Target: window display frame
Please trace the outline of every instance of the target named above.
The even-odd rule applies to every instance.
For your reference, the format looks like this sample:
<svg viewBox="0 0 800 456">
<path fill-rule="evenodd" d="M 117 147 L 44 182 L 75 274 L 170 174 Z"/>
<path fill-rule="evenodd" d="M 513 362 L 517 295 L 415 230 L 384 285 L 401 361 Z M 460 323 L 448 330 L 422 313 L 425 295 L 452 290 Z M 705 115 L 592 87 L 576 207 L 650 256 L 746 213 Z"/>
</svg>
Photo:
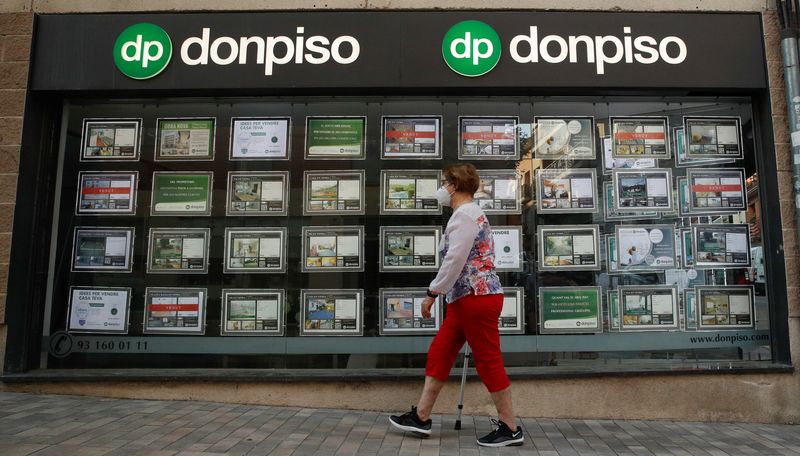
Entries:
<svg viewBox="0 0 800 456">
<path fill-rule="evenodd" d="M 713 159 L 740 160 L 744 158 L 744 153 L 742 129 L 742 121 L 740 116 L 683 116 L 682 123 L 684 131 L 684 145 L 686 156 L 690 158 L 693 156 L 703 158 Z M 715 120 L 720 121 L 732 121 L 735 123 L 737 144 L 738 151 L 736 155 L 716 154 L 695 154 L 691 153 L 690 140 L 687 134 L 689 123 L 693 120 L 703 121 L 701 120 L 711 121 Z"/>
<path fill-rule="evenodd" d="M 697 215 L 721 215 L 741 212 L 746 211 L 748 206 L 747 191 L 747 187 L 745 175 L 745 170 L 742 168 L 704 168 L 689 168 L 686 173 L 688 204 L 688 213 L 690 216 Z M 692 188 L 692 178 L 697 174 L 719 174 L 728 173 L 732 174 L 738 172 L 741 184 L 741 189 L 740 193 L 742 202 L 742 205 L 738 206 L 718 207 L 720 208 L 705 206 L 695 206 L 695 199 L 694 194 L 696 193 Z M 726 193 L 725 191 L 720 190 L 719 194 Z"/>
<path fill-rule="evenodd" d="M 697 311 L 696 315 L 697 331 L 708 330 L 738 330 L 750 328 L 754 328 L 756 323 L 755 291 L 753 286 L 749 285 L 727 285 L 723 286 L 699 286 L 695 288 L 695 296 Z M 738 290 L 746 290 L 748 295 L 748 300 L 750 320 L 750 325 L 709 325 L 703 324 L 703 316 L 705 315 L 702 310 L 704 293 L 709 292 L 722 292 L 727 290 L 731 291 Z M 728 318 L 732 315 L 729 309 Z"/>
<path fill-rule="evenodd" d="M 117 334 L 124 335 L 128 334 L 130 323 L 130 310 L 132 294 L 132 288 L 128 287 L 83 286 L 70 285 L 69 292 L 67 318 L 66 331 L 71 334 Z M 101 291 L 105 290 L 116 291 L 122 291 L 126 293 L 124 310 L 123 327 L 118 330 L 108 329 L 85 329 L 75 328 L 72 326 L 73 320 L 73 312 L 75 312 L 75 292 L 80 290 L 92 290 Z"/>
<path fill-rule="evenodd" d="M 81 170 L 78 174 L 78 185 L 75 210 L 75 215 L 118 216 L 134 216 L 138 208 L 138 202 L 137 198 L 139 183 L 139 171 L 93 171 Z M 128 179 L 131 184 L 130 190 L 128 193 L 130 206 L 128 210 L 122 211 L 113 210 L 83 209 L 81 207 L 83 191 L 87 187 L 84 187 L 84 178 L 88 176 L 112 176 L 114 175 L 124 175 L 131 176 L 132 180 Z"/>
<path fill-rule="evenodd" d="M 404 225 L 400 226 L 380 226 L 379 233 L 379 259 L 379 272 L 428 271 L 437 272 L 441 264 L 439 254 L 443 230 L 440 226 L 411 226 Z M 402 256 L 400 255 L 387 255 L 389 251 L 386 241 L 388 232 L 402 232 L 403 234 L 432 232 L 434 240 L 434 250 L 433 254 L 424 256 L 433 256 L 434 265 L 413 264 L 409 265 L 388 265 L 386 260 L 388 256 Z M 401 255 L 415 257 L 424 255 L 416 255 L 416 248 L 408 255 Z"/>
<path fill-rule="evenodd" d="M 424 115 L 381 115 L 381 160 L 441 160 L 443 155 L 443 116 L 439 115 Z M 387 121 L 392 119 L 421 120 L 434 120 L 435 124 L 434 143 L 435 155 L 428 155 L 417 153 L 399 153 L 396 155 L 387 154 Z"/>
<path fill-rule="evenodd" d="M 596 125 L 594 116 L 542 116 L 538 115 L 533 117 L 532 130 L 532 137 L 534 138 L 533 151 L 533 155 L 535 159 L 546 160 L 559 160 L 563 159 L 576 160 L 596 160 L 597 154 Z M 569 143 L 564 146 L 572 149 L 567 154 L 544 154 L 540 152 L 541 148 L 539 146 L 541 142 L 540 137 L 539 120 L 550 120 L 565 121 L 566 128 L 569 129 L 570 121 L 589 121 L 589 128 L 591 139 L 590 149 L 591 153 L 590 155 L 575 154 L 573 148 Z"/>
<path fill-rule="evenodd" d="M 669 135 L 670 131 L 668 116 L 609 116 L 609 129 L 611 133 L 612 141 L 612 158 L 616 159 L 635 158 L 651 158 L 667 160 L 672 158 Z M 646 122 L 660 120 L 663 126 L 664 138 L 664 142 L 665 154 L 635 154 L 623 155 L 618 153 L 618 145 L 614 139 L 617 123 L 625 121 L 630 122 Z M 642 139 L 646 142 L 646 137 Z"/>
<path fill-rule="evenodd" d="M 226 216 L 237 216 L 252 217 L 257 216 L 268 217 L 272 216 L 277 217 L 287 216 L 290 199 L 290 171 L 229 171 L 227 177 L 226 204 Z M 234 182 L 236 176 L 254 177 L 261 176 L 281 176 L 282 186 L 281 210 L 269 212 L 261 211 L 251 211 L 249 214 L 246 210 L 241 213 L 232 210 L 233 203 L 232 198 L 235 192 L 233 188 Z M 259 190 L 263 193 L 263 187 Z"/>
<path fill-rule="evenodd" d="M 751 236 L 749 224 L 696 224 L 692 226 L 692 247 L 694 255 L 694 269 L 700 270 L 713 269 L 743 269 L 750 268 L 752 264 L 751 251 Z M 699 238 L 698 233 L 703 229 L 713 229 L 715 228 L 724 230 L 736 228 L 743 229 L 746 233 L 745 237 L 747 244 L 745 251 L 747 259 L 747 263 L 719 262 L 701 261 L 699 255 Z M 727 255 L 727 242 L 725 255 Z"/>
<path fill-rule="evenodd" d="M 618 296 L 620 323 L 620 332 L 627 332 L 677 331 L 680 329 L 679 320 L 679 308 L 677 287 L 669 285 L 625 285 L 617 288 Z M 663 325 L 653 326 L 652 329 L 643 325 L 626 325 L 624 321 L 624 300 L 625 292 L 629 291 L 633 292 L 637 291 L 658 290 L 672 290 L 672 312 L 674 323 L 669 325 Z"/>
<path fill-rule="evenodd" d="M 83 119 L 79 162 L 138 162 L 141 157 L 141 149 L 143 129 L 143 118 L 100 118 L 92 117 Z M 132 157 L 128 158 L 119 158 L 112 155 L 111 158 L 93 158 L 86 155 L 86 151 L 88 138 L 88 130 L 92 123 L 98 124 L 105 123 L 131 123 L 135 124 L 134 142 L 134 153 Z"/>
<path fill-rule="evenodd" d="M 676 226 L 672 224 L 638 224 L 636 225 L 616 225 L 614 233 L 617 240 L 617 250 L 618 268 L 621 273 L 627 273 L 631 272 L 635 273 L 646 272 L 659 272 L 679 267 L 677 255 L 677 241 L 675 237 L 677 230 Z M 623 268 L 622 261 L 622 245 L 620 241 L 620 231 L 629 229 L 643 229 L 648 230 L 648 237 L 651 229 L 659 229 L 661 230 L 668 229 L 672 230 L 670 236 L 666 236 L 662 234 L 662 240 L 671 239 L 672 245 L 672 265 L 657 266 L 647 265 L 647 267 L 635 268 Z M 646 263 L 646 257 L 642 259 L 642 263 Z M 651 239 L 651 247 L 653 242 Z"/>
<path fill-rule="evenodd" d="M 612 181 L 602 181 L 603 193 L 603 204 L 604 208 L 603 215 L 603 222 L 614 222 L 624 220 L 641 220 L 648 219 L 657 220 L 661 218 L 661 214 L 654 211 L 637 213 L 633 212 L 619 212 L 614 209 L 614 185 Z"/>
<path fill-rule="evenodd" d="M 442 296 L 437 296 L 431 309 L 432 313 L 431 318 L 434 322 L 434 328 L 425 328 L 421 327 L 422 322 L 420 322 L 420 327 L 404 328 L 387 328 L 386 322 L 388 318 L 386 306 L 387 294 L 392 294 L 409 293 L 413 300 L 427 297 L 427 288 L 411 287 L 397 287 L 395 288 L 380 288 L 378 300 L 380 313 L 379 322 L 379 333 L 381 336 L 400 335 L 435 335 L 440 330 L 443 319 L 442 314 L 444 309 Z M 412 318 L 415 324 L 417 319 L 412 311 Z M 419 320 L 425 320 L 423 317 Z"/>
<path fill-rule="evenodd" d="M 522 272 L 525 268 L 523 241 L 523 231 L 524 229 L 522 225 L 497 225 L 492 227 L 493 241 L 495 245 L 495 268 L 497 272 Z M 499 263 L 497 249 L 497 234 L 498 230 L 518 231 L 516 235 L 510 234 L 510 237 L 516 239 L 517 245 L 517 255 L 516 264 L 512 267 L 499 266 Z"/>
<path fill-rule="evenodd" d="M 381 169 L 380 195 L 381 195 L 380 215 L 401 214 L 421 214 L 442 215 L 442 207 L 434 196 L 433 200 L 436 204 L 436 209 L 396 209 L 388 208 L 386 203 L 389 199 L 389 183 L 393 175 L 398 176 L 402 173 L 417 174 L 421 175 L 424 173 L 436 173 L 436 188 L 438 189 L 442 181 L 442 170 L 423 169 L 419 170 L 407 170 Z M 424 201 L 431 198 L 419 198 L 424 206 Z M 416 178 L 415 176 L 415 196 L 417 187 Z M 417 200 L 416 196 L 413 200 Z"/>
<path fill-rule="evenodd" d="M 224 237 L 224 254 L 223 273 L 228 274 L 284 274 L 287 270 L 287 228 L 283 227 L 231 227 L 229 226 L 225 228 Z M 242 267 L 238 268 L 230 266 L 232 262 L 231 251 L 234 247 L 230 244 L 234 239 L 234 233 L 279 233 L 278 237 L 281 243 L 280 247 L 279 266 L 276 268 L 263 267 L 247 268 Z M 259 262 L 262 257 L 258 256 Z M 260 238 L 259 239 L 259 249 L 260 247 Z"/>
<path fill-rule="evenodd" d="M 504 301 L 504 308 L 505 306 L 505 300 L 507 295 L 513 295 L 516 301 L 516 323 L 514 326 L 502 327 L 502 320 L 503 316 L 502 311 L 498 320 L 498 327 L 500 335 L 518 335 L 525 334 L 526 323 L 525 314 L 525 287 L 503 287 Z"/>
<path fill-rule="evenodd" d="M 519 116 L 470 116 L 462 115 L 458 117 L 458 130 L 459 134 L 458 155 L 458 160 L 474 160 L 478 161 L 489 160 L 520 160 L 520 149 L 519 136 L 520 120 Z M 476 154 L 469 154 L 465 153 L 464 149 L 466 145 L 464 137 L 464 121 L 473 119 L 502 121 L 507 120 L 513 121 L 514 155 L 500 155 L 490 154 L 486 155 Z"/>
<path fill-rule="evenodd" d="M 299 337 L 314 336 L 363 336 L 364 295 L 364 289 L 309 289 L 305 288 L 300 290 L 300 317 L 299 324 L 300 332 Z M 328 296 L 350 296 L 354 295 L 356 298 L 356 329 L 350 330 L 338 329 L 322 329 L 316 330 L 306 328 L 306 305 L 309 294 L 324 294 Z"/>
<path fill-rule="evenodd" d="M 284 289 L 257 289 L 235 288 L 222 288 L 221 301 L 220 336 L 245 337 L 259 336 L 272 337 L 285 336 L 286 292 Z M 230 321 L 228 301 L 228 296 L 238 295 L 249 296 L 258 294 L 269 295 L 274 295 L 278 297 L 277 330 L 231 330 L 227 329 L 227 325 Z"/>
<path fill-rule="evenodd" d="M 537 289 L 538 298 L 539 334 L 599 334 L 604 332 L 603 327 L 603 294 L 601 286 L 544 286 Z M 544 312 L 545 302 L 545 293 L 550 292 L 556 292 L 567 293 L 571 291 L 574 292 L 593 292 L 596 298 L 596 304 L 595 327 L 588 327 L 586 331 L 580 328 L 581 322 L 576 323 L 576 327 L 568 328 L 547 328 Z"/>
<path fill-rule="evenodd" d="M 303 176 L 303 216 L 320 215 L 365 215 L 365 184 L 366 180 L 365 175 L 365 170 L 305 170 Z M 337 183 L 337 198 L 339 194 L 338 186 L 342 176 L 356 176 L 358 181 L 359 195 L 358 204 L 359 208 L 354 210 L 340 209 L 327 210 L 311 208 L 311 197 L 313 192 L 312 183 L 315 177 L 332 177 Z M 335 200 L 338 208 L 338 202 L 343 200 Z"/>
<path fill-rule="evenodd" d="M 143 324 L 142 322 L 143 334 L 163 334 L 186 335 L 204 335 L 206 331 L 206 320 L 208 296 L 208 288 L 178 287 L 146 287 L 144 297 Z M 198 329 L 194 330 L 164 329 L 155 329 L 148 325 L 148 317 L 151 312 L 150 307 L 153 303 L 147 299 L 153 291 L 164 291 L 166 290 L 177 290 L 176 293 L 180 291 L 187 292 L 198 292 L 202 293 L 202 298 L 198 305 Z"/>
<path fill-rule="evenodd" d="M 600 139 L 603 147 L 603 152 L 600 156 L 602 161 L 602 176 L 611 176 L 614 170 L 620 169 L 625 170 L 656 169 L 659 168 L 659 160 L 654 158 L 641 158 L 635 159 L 631 158 L 619 159 L 614 159 L 612 155 L 612 141 L 610 136 L 607 136 Z M 619 167 L 615 166 L 617 160 L 622 160 L 626 162 L 633 160 L 634 166 L 628 167 L 621 166 Z M 653 160 L 653 166 L 636 166 L 636 164 L 641 162 L 641 160 Z"/>
<path fill-rule="evenodd" d="M 302 226 L 302 246 L 301 273 L 331 272 L 364 272 L 365 260 L 365 252 L 364 248 L 365 234 L 365 227 L 362 225 L 352 225 L 348 226 Z M 359 253 L 359 264 L 357 267 L 333 266 L 324 267 L 320 266 L 320 269 L 309 269 L 307 263 L 309 244 L 308 246 L 309 237 L 307 233 L 311 231 L 328 231 L 332 233 L 354 231 L 358 233 Z M 337 253 L 336 257 L 340 257 Z"/>
<path fill-rule="evenodd" d="M 230 132 L 228 160 L 233 161 L 288 161 L 291 159 L 292 139 L 292 116 L 275 116 L 253 117 L 247 117 L 233 116 L 230 120 Z M 283 145 L 284 150 L 284 154 L 281 158 L 259 157 L 248 158 L 235 156 L 234 151 L 234 145 L 236 138 L 235 134 L 237 122 L 244 121 L 287 121 L 285 134 L 287 139 Z"/>
<path fill-rule="evenodd" d="M 216 154 L 216 137 L 218 125 L 216 117 L 159 117 L 156 119 L 155 136 L 156 143 L 154 149 L 153 162 L 214 162 Z M 208 156 L 204 156 L 200 158 L 193 156 L 188 156 L 184 158 L 174 158 L 176 157 L 165 158 L 161 153 L 162 141 L 161 137 L 162 129 L 162 122 L 167 122 L 170 121 L 211 121 L 210 144 L 210 150 Z"/>
<path fill-rule="evenodd" d="M 150 207 L 150 217 L 171 216 L 197 216 L 206 217 L 210 216 L 212 212 L 214 181 L 214 171 L 154 171 L 152 175 Z M 205 201 L 206 209 L 202 211 L 182 211 L 156 210 L 156 180 L 159 175 L 173 175 L 177 176 L 184 175 L 203 175 L 208 176 L 208 189 Z"/>
<path fill-rule="evenodd" d="M 538 265 L 537 270 L 541 272 L 582 271 L 599 271 L 601 268 L 601 252 L 599 244 L 599 225 L 594 224 L 590 225 L 537 225 L 538 253 Z M 545 233 L 548 231 L 563 231 L 567 232 L 571 231 L 578 232 L 591 231 L 593 238 L 595 263 L 591 265 L 545 266 L 545 250 L 544 245 L 546 241 Z M 575 257 L 573 243 L 573 254 L 570 256 Z M 569 255 L 557 255 L 560 256 L 567 256 Z"/>
<path fill-rule="evenodd" d="M 109 227 L 87 226 L 76 226 L 73 231 L 72 246 L 72 254 L 70 264 L 70 272 L 77 273 L 89 272 L 96 273 L 132 273 L 133 267 L 133 248 L 135 240 L 135 227 Z M 109 232 L 117 231 L 127 233 L 127 245 L 125 251 L 125 265 L 121 267 L 103 266 L 92 266 L 82 267 L 76 266 L 78 237 L 80 231 Z"/>
<path fill-rule="evenodd" d="M 146 274 L 207 274 L 209 269 L 209 257 L 211 234 L 211 228 L 161 227 L 155 228 L 151 227 L 148 234 L 147 251 L 147 261 Z M 155 235 L 158 233 L 175 233 L 179 234 L 196 233 L 202 233 L 204 242 L 203 253 L 203 269 L 180 269 L 158 270 L 152 268 L 154 258 L 153 254 Z M 183 253 L 183 243 L 181 251 Z"/>
<path fill-rule="evenodd" d="M 638 212 L 636 213 L 646 212 L 669 213 L 674 211 L 674 202 L 672 189 L 673 181 L 671 169 L 667 168 L 648 168 L 650 169 L 623 170 L 615 169 L 612 173 L 612 179 L 614 194 L 614 209 L 619 212 Z M 620 205 L 621 196 L 619 190 L 620 180 L 620 176 L 626 174 L 638 174 L 644 176 L 645 182 L 645 198 L 650 199 L 649 193 L 646 188 L 647 184 L 647 175 L 658 175 L 663 176 L 667 186 L 667 206 L 656 207 L 654 206 L 635 206 L 629 207 Z M 658 196 L 658 198 L 663 198 L 663 196 Z"/>
<path fill-rule="evenodd" d="M 514 201 L 516 206 L 512 209 L 499 209 L 483 207 L 481 201 L 490 199 L 488 198 L 480 198 L 473 196 L 474 200 L 481 208 L 485 214 L 489 215 L 500 214 L 504 214 L 517 215 L 522 213 L 522 206 L 521 202 L 522 198 L 522 189 L 524 182 L 521 174 L 515 169 L 478 169 L 478 174 L 480 178 L 482 172 L 489 175 L 499 175 L 503 174 L 514 175 L 516 182 L 516 187 Z M 493 200 L 506 201 L 502 199 L 490 198 Z M 483 178 L 481 178 L 481 185 L 483 182 Z M 476 191 L 475 196 L 479 193 Z M 479 191 L 481 188 L 479 185 Z"/>
<path fill-rule="evenodd" d="M 535 175 L 536 189 L 537 212 L 544 214 L 571 213 L 597 213 L 599 209 L 599 196 L 597 190 L 598 183 L 596 169 L 594 168 L 579 168 L 551 169 L 536 169 Z M 568 179 L 570 183 L 570 189 L 568 193 L 570 196 L 570 206 L 572 206 L 572 176 L 589 174 L 591 178 L 591 199 L 592 207 L 580 207 L 580 197 L 578 203 L 579 207 L 561 208 L 544 208 L 544 194 L 545 196 L 544 183 L 546 179 Z M 558 200 L 560 198 L 546 198 Z"/>
<path fill-rule="evenodd" d="M 367 153 L 366 149 L 367 137 L 368 120 L 366 115 L 344 115 L 340 116 L 318 115 L 305 116 L 304 139 L 304 160 L 365 160 Z M 317 119 L 345 119 L 349 120 L 358 119 L 362 119 L 362 132 L 360 140 L 360 155 L 329 155 L 311 154 L 309 148 L 309 143 L 310 139 L 309 132 L 309 121 Z"/>
</svg>

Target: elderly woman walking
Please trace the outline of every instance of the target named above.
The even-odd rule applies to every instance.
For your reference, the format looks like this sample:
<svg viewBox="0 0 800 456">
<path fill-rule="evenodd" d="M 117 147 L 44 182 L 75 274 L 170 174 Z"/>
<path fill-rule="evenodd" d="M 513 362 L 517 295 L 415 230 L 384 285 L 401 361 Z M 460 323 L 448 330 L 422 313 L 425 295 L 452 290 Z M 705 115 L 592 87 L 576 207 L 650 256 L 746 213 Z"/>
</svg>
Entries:
<svg viewBox="0 0 800 456">
<path fill-rule="evenodd" d="M 448 304 L 445 318 L 439 331 L 428 350 L 423 391 L 417 405 L 405 414 L 390 416 L 390 422 L 395 428 L 426 436 L 431 434 L 431 413 L 435 402 L 465 341 L 471 346 L 478 374 L 490 394 L 498 413 L 498 420 L 494 421 L 496 428 L 489 434 L 477 440 L 479 445 L 493 447 L 521 445 L 524 439 L 521 428 L 516 426 L 509 381 L 504 367 L 500 346 L 498 322 L 503 303 L 503 290 L 494 267 L 494 248 L 491 227 L 483 211 L 472 199 L 480 183 L 476 168 L 470 164 L 454 164 L 444 169 L 442 186 L 437 190 L 437 198 L 442 205 L 452 207 L 453 211 L 444 233 L 440 255 L 444 256 L 438 274 L 429 286 L 427 299 L 423 302 L 422 315 L 429 319 L 431 308 L 437 296 L 446 294 Z"/>
</svg>

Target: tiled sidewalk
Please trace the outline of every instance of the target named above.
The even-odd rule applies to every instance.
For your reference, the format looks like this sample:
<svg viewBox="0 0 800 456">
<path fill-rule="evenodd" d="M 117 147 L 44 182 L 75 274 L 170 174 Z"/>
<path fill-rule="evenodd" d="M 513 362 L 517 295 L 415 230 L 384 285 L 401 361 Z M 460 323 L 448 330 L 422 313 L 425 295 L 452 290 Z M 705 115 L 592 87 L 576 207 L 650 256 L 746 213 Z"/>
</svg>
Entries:
<svg viewBox="0 0 800 456">
<path fill-rule="evenodd" d="M 433 437 L 424 440 L 390 429 L 386 414 L 340 410 L 274 407 L 211 403 L 105 399 L 88 397 L 0 393 L 0 456 L 28 455 L 79 456 L 110 455 L 335 455 L 482 455 L 486 454 L 571 455 L 800 455 L 800 426 L 749 424 L 719 424 L 684 422 L 523 419 L 526 435 L 525 446 L 499 449 L 479 448 L 475 442 L 476 437 L 490 431 L 489 418 L 464 416 L 462 431 L 453 430 L 455 416 L 434 416 Z"/>
</svg>

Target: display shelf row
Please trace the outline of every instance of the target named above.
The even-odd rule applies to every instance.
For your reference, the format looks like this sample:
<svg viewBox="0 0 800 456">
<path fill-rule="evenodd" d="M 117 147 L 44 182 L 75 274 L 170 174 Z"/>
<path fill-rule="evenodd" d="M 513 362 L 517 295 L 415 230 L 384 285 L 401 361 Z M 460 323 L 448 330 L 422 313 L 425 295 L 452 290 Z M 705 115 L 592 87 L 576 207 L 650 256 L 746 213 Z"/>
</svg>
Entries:
<svg viewBox="0 0 800 456">
<path fill-rule="evenodd" d="M 621 286 L 607 292 L 605 304 L 602 288 L 597 286 L 577 287 L 538 287 L 538 334 L 597 334 L 606 331 L 693 331 L 754 328 L 756 322 L 753 286 L 699 286 L 685 290 L 682 297 L 675 286 L 657 285 L 653 286 Z M 223 289 L 221 293 L 220 336 L 280 336 L 285 335 L 286 289 Z M 299 294 L 299 336 L 363 335 L 365 294 L 363 289 L 300 289 Z M 143 334 L 205 334 L 208 288 L 147 287 L 145 291 L 142 330 Z M 67 331 L 74 333 L 98 333 L 127 334 L 129 330 L 132 288 L 74 286 L 70 288 Z M 444 310 L 443 297 L 436 298 L 428 316 L 424 316 L 425 288 L 380 288 L 377 298 L 380 315 L 379 335 L 434 334 L 439 330 Z M 525 290 L 521 287 L 505 287 L 502 310 L 497 317 L 500 334 L 525 334 Z"/>
<path fill-rule="evenodd" d="M 534 157 L 551 160 L 567 157 L 575 159 L 596 159 L 595 120 L 593 116 L 537 116 L 524 130 L 517 116 L 460 116 L 458 120 L 458 158 L 468 160 L 515 160 L 520 158 L 520 136 L 533 138 Z M 681 127 L 670 129 L 668 116 L 615 117 L 609 117 L 612 158 L 617 159 L 639 158 L 670 159 L 673 146 L 680 161 L 680 154 L 686 162 L 742 158 L 741 118 L 737 117 L 684 116 Z M 367 116 L 310 116 L 305 118 L 304 158 L 308 160 L 361 160 L 366 158 Z M 291 151 L 292 117 L 232 117 L 230 123 L 229 160 L 289 160 Z M 442 115 L 420 115 L 416 116 L 382 116 L 381 159 L 442 159 Z M 215 160 L 216 117 L 177 117 L 156 119 L 155 161 Z M 143 118 L 85 118 L 83 122 L 80 156 L 82 161 L 140 160 Z"/>
</svg>

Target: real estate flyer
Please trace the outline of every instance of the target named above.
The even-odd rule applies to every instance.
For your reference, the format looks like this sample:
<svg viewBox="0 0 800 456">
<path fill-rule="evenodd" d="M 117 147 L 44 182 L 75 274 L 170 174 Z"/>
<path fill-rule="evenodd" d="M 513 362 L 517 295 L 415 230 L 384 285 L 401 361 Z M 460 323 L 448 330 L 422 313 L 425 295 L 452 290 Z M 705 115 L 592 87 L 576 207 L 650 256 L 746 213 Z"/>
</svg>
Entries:
<svg viewBox="0 0 800 456">
<path fill-rule="evenodd" d="M 638 330 L 663 330 L 678 329 L 677 288 L 670 286 L 621 286 L 618 290 L 621 309 L 621 331 Z"/>
<path fill-rule="evenodd" d="M 441 214 L 441 207 L 436 198 L 436 192 L 441 182 L 441 170 L 381 170 L 381 214 L 399 213 L 414 214 Z"/>
<path fill-rule="evenodd" d="M 523 270 L 522 241 L 522 226 L 492 226 L 492 232 L 495 254 L 495 259 L 494 264 L 498 272 L 518 272 Z"/>
<path fill-rule="evenodd" d="M 616 242 L 618 247 L 617 251 L 618 267 L 621 272 L 636 270 L 658 270 L 673 269 L 677 267 L 675 243 L 675 225 L 637 225 L 633 226 L 627 225 L 619 225 L 615 227 Z"/>
<path fill-rule="evenodd" d="M 208 252 L 210 233 L 210 228 L 151 228 L 149 233 L 148 260 L 147 273 L 161 273 L 180 274 L 189 273 L 206 274 L 208 269 Z"/>
<path fill-rule="evenodd" d="M 205 310 L 207 295 L 207 288 L 165 288 L 147 287 L 145 293 L 144 326 L 144 333 L 165 333 L 202 335 L 205 331 Z"/>
<path fill-rule="evenodd" d="M 386 159 L 399 158 L 409 159 L 418 158 L 437 159 L 442 157 L 440 141 L 441 117 L 421 117 L 383 116 L 383 141 L 382 158 Z"/>
<path fill-rule="evenodd" d="M 461 116 L 459 120 L 460 141 L 459 146 L 459 159 L 519 159 L 519 154 L 517 135 L 517 128 L 519 120 L 517 117 L 471 117 Z"/>
<path fill-rule="evenodd" d="M 221 336 L 238 336 L 257 335 L 274 336 L 283 335 L 284 331 L 283 317 L 284 313 L 285 290 L 258 289 L 222 289 L 222 321 Z"/>
<path fill-rule="evenodd" d="M 497 214 L 501 213 L 510 214 L 517 214 L 521 213 L 521 180 L 517 171 L 513 169 L 503 170 L 482 170 L 478 171 L 480 178 L 480 182 L 478 190 L 473 195 L 475 202 L 488 214 Z"/>
<path fill-rule="evenodd" d="M 231 128 L 231 141 L 229 159 L 236 160 L 258 159 L 265 160 L 285 160 L 289 158 L 290 144 L 291 118 L 276 118 L 233 118 Z"/>
<path fill-rule="evenodd" d="M 276 216 L 287 215 L 289 194 L 288 188 L 289 184 L 289 171 L 267 171 L 265 172 L 228 172 L 228 189 L 227 215 L 262 216 Z"/>
<path fill-rule="evenodd" d="M 304 260 L 302 266 L 302 272 L 321 272 L 346 270 L 363 271 L 363 256 L 362 251 L 364 226 L 347 226 L 327 227 L 307 226 L 302 228 L 303 250 Z"/>
<path fill-rule="evenodd" d="M 540 333 L 545 334 L 593 333 L 602 332 L 601 307 L 601 287 L 539 287 Z"/>
<path fill-rule="evenodd" d="M 658 168 L 658 160 L 654 158 L 615 158 L 612 156 L 613 152 L 613 142 L 611 137 L 605 137 L 603 140 L 603 153 L 602 157 L 603 165 L 603 174 L 607 175 L 612 174 L 613 170 L 618 169 L 639 169 Z"/>
<path fill-rule="evenodd" d="M 539 271 L 579 270 L 600 270 L 599 240 L 599 230 L 598 225 L 561 225 L 545 226 L 538 226 L 539 254 Z"/>
<path fill-rule="evenodd" d="M 138 179 L 138 172 L 101 172 L 79 171 L 79 185 L 76 214 L 85 214 L 134 215 L 136 210 L 136 195 Z"/>
<path fill-rule="evenodd" d="M 238 228 L 226 227 L 225 232 L 225 247 L 226 255 L 224 269 L 224 273 L 276 273 L 285 272 L 286 268 L 285 251 L 286 228 Z"/>
<path fill-rule="evenodd" d="M 362 335 L 363 290 L 342 289 L 338 290 L 318 290 L 303 289 L 301 293 L 301 323 L 300 332 L 301 336 L 316 335 Z"/>
<path fill-rule="evenodd" d="M 157 119 L 157 138 L 158 142 L 155 156 L 155 160 L 213 160 L 214 152 L 215 118 L 175 118 L 173 119 Z"/>
<path fill-rule="evenodd" d="M 524 287 L 503 287 L 504 296 L 503 300 L 503 304 L 498 322 L 499 332 L 502 334 L 524 334 L 525 330 L 524 319 Z"/>
<path fill-rule="evenodd" d="M 696 288 L 696 297 L 699 316 L 698 323 L 698 329 L 734 329 L 754 326 L 753 286 L 703 286 Z"/>
<path fill-rule="evenodd" d="M 621 212 L 670 212 L 674 211 L 673 204 L 672 181 L 671 170 L 658 168 L 646 170 L 615 170 L 612 174 L 612 179 L 614 190 L 614 210 Z"/>
<path fill-rule="evenodd" d="M 574 169 L 540 169 L 536 171 L 537 210 L 542 213 L 564 213 L 569 212 L 573 213 L 596 212 L 598 208 L 597 197 L 596 171 L 592 169 L 572 168 Z"/>
<path fill-rule="evenodd" d="M 365 145 L 366 117 L 307 117 L 306 122 L 306 134 L 305 159 L 365 159 Z"/>
<path fill-rule="evenodd" d="M 84 119 L 81 143 L 81 161 L 101 160 L 106 161 L 139 160 L 142 118 L 135 119 Z"/>
<path fill-rule="evenodd" d="M 441 228 L 437 226 L 381 226 L 380 231 L 381 246 L 380 244 L 381 260 L 380 271 L 388 271 L 428 270 L 434 271 L 439 269 L 439 241 L 441 237 Z"/>
<path fill-rule="evenodd" d="M 594 136 L 594 117 L 540 117 L 536 116 L 533 127 L 535 135 L 534 154 L 537 159 L 554 160 L 566 157 L 577 160 L 584 159 L 596 159 Z"/>
<path fill-rule="evenodd" d="M 155 171 L 153 175 L 153 185 L 151 199 L 151 215 L 155 216 L 168 215 L 211 215 L 211 193 L 213 177 L 213 172 L 165 172 Z"/>
<path fill-rule="evenodd" d="M 109 287 L 94 287 L 72 286 L 70 289 L 68 333 L 103 333 L 128 334 L 128 320 L 131 295 L 131 288 Z"/>
<path fill-rule="evenodd" d="M 683 120 L 684 125 L 686 148 L 686 154 L 688 158 L 743 158 L 743 151 L 741 140 L 741 119 L 737 117 L 697 117 L 685 116 Z"/>
<path fill-rule="evenodd" d="M 750 268 L 750 245 L 749 226 L 745 224 L 711 224 L 709 225 L 693 225 L 693 236 L 694 266 L 698 269 Z"/>
<path fill-rule="evenodd" d="M 304 190 L 305 194 L 304 215 L 323 214 L 364 214 L 364 189 L 365 173 L 363 169 L 355 171 L 304 171 Z"/>
<path fill-rule="evenodd" d="M 661 159 L 670 158 L 667 136 L 668 124 L 666 117 L 611 117 L 610 121 L 611 125 L 613 145 L 612 158 L 630 158 L 647 157 Z"/>
<path fill-rule="evenodd" d="M 134 228 L 124 228 L 76 227 L 74 233 L 72 267 L 72 271 L 117 272 L 130 273 L 132 269 L 132 249 L 134 234 Z"/>
<path fill-rule="evenodd" d="M 640 212 L 621 212 L 614 209 L 614 187 L 612 182 L 606 181 L 608 182 L 603 182 L 604 196 L 604 221 L 626 220 L 655 219 L 662 217 L 659 213 L 654 211 Z"/>
<path fill-rule="evenodd" d="M 747 209 L 746 196 L 745 170 L 741 168 L 723 168 L 719 169 L 697 168 L 687 169 L 687 178 L 689 189 L 689 201 L 688 212 L 693 215 L 699 213 L 727 213 L 743 211 Z"/>
<path fill-rule="evenodd" d="M 380 292 L 381 318 L 380 331 L 381 335 L 402 334 L 437 334 L 441 319 L 441 298 L 437 297 L 430 310 L 431 314 L 429 318 L 422 317 L 422 303 L 427 297 L 426 288 L 381 288 Z"/>
</svg>

